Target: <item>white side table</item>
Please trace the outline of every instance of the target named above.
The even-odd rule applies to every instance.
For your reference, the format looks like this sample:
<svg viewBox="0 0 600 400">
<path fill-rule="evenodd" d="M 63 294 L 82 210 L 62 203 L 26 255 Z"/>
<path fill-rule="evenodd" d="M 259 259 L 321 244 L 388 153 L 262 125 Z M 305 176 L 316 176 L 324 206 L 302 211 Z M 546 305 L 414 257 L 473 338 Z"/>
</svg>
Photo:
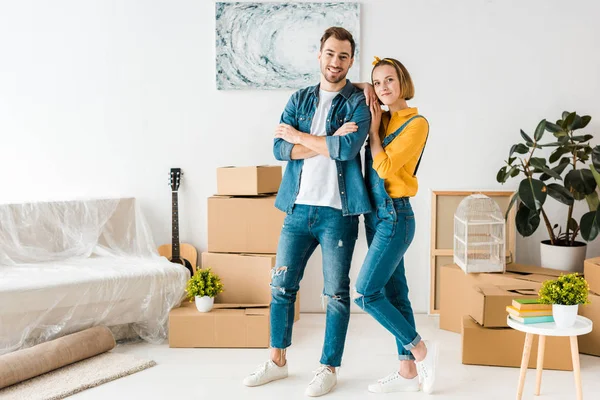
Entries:
<svg viewBox="0 0 600 400">
<path fill-rule="evenodd" d="M 512 328 L 526 333 L 525 341 L 520 370 L 520 374 L 518 386 L 517 400 L 522 398 L 523 391 L 530 355 L 534 334 L 539 336 L 537 363 L 536 368 L 536 396 L 540 394 L 541 382 L 546 336 L 568 336 L 570 340 L 572 361 L 577 395 L 577 400 L 582 400 L 583 397 L 582 392 L 579 356 L 577 336 L 586 334 L 592 331 L 593 324 L 591 320 L 578 315 L 575 324 L 569 328 L 558 328 L 554 322 L 533 324 L 524 324 L 507 317 L 507 324 Z"/>
</svg>

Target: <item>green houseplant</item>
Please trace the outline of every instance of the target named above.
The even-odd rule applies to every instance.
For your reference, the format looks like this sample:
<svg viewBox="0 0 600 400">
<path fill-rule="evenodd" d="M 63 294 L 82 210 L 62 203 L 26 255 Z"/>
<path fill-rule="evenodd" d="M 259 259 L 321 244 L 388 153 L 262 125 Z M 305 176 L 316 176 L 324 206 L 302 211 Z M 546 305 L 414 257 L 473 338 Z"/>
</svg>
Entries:
<svg viewBox="0 0 600 400">
<path fill-rule="evenodd" d="M 585 279 L 577 273 L 562 275 L 554 280 L 549 280 L 544 282 L 539 292 L 539 299 L 541 304 L 552 304 L 553 316 L 557 326 L 563 328 L 568 328 L 574 324 L 577 314 L 579 304 L 588 304 L 588 299 L 589 285 Z"/>
<path fill-rule="evenodd" d="M 524 237 L 531 236 L 543 220 L 549 239 L 541 242 L 542 267 L 582 272 L 586 249 L 586 243 L 576 240 L 579 235 L 586 241 L 594 240 L 600 231 L 600 216 L 598 190 L 600 179 L 600 146 L 591 147 L 589 141 L 594 137 L 590 134 L 581 135 L 574 132 L 586 127 L 591 120 L 591 116 L 580 116 L 575 112 L 564 111 L 561 118 L 554 123 L 544 120 L 539 123 L 532 137 L 521 130 L 523 142 L 515 144 L 511 147 L 506 164 L 497 173 L 497 181 L 503 184 L 512 178 L 521 177 L 517 191 L 511 200 L 508 211 L 516 204 L 517 210 L 515 219 L 517 231 Z M 562 224 L 552 223 L 545 209 L 546 201 L 549 196 L 564 206 L 566 210 Z M 575 201 L 587 201 L 589 209 L 578 222 L 573 216 Z M 553 141 L 545 143 L 540 142 L 546 132 L 550 132 L 554 137 Z M 543 156 L 546 148 L 552 148 L 552 152 L 547 159 Z"/>
<path fill-rule="evenodd" d="M 195 300 L 196 308 L 201 312 L 207 312 L 211 310 L 214 304 L 214 297 L 218 294 L 224 291 L 223 285 L 220 280 L 219 276 L 213 273 L 209 267 L 205 269 L 200 269 L 187 281 L 186 289 L 187 297 L 191 300 L 189 301 Z"/>
</svg>

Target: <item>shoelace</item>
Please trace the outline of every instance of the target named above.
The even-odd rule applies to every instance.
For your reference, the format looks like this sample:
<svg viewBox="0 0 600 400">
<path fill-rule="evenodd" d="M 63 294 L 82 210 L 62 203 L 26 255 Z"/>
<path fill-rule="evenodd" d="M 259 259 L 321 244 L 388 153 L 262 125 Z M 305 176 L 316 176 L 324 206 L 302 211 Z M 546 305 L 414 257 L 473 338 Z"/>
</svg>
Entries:
<svg viewBox="0 0 600 400">
<path fill-rule="evenodd" d="M 332 374 L 331 370 L 326 366 L 322 366 L 313 372 L 315 375 L 309 385 L 311 385 L 316 382 L 318 382 L 320 386 L 321 385 L 322 385 L 325 378 L 328 374 Z"/>
<path fill-rule="evenodd" d="M 399 375 L 397 372 L 395 372 L 379 380 L 378 382 L 382 384 L 385 384 L 397 379 L 398 379 Z"/>
<path fill-rule="evenodd" d="M 421 364 L 423 363 L 417 363 L 417 367 L 418 373 L 422 378 L 427 378 L 428 376 L 428 370 Z"/>
<path fill-rule="evenodd" d="M 268 361 L 261 364 L 257 367 L 257 370 L 251 375 L 255 375 L 259 376 L 264 374 L 265 372 L 266 374 L 267 366 L 269 363 L 269 361 Z"/>
</svg>

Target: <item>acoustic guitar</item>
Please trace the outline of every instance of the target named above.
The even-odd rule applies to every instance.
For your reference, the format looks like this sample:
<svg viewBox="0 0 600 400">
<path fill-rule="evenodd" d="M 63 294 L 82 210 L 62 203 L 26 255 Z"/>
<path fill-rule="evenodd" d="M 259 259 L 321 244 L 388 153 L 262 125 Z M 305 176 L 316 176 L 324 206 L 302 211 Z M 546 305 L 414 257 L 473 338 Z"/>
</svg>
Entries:
<svg viewBox="0 0 600 400">
<path fill-rule="evenodd" d="M 171 168 L 169 182 L 172 193 L 172 243 L 161 245 L 158 249 L 159 254 L 167 258 L 173 263 L 179 264 L 183 266 L 190 272 L 190 276 L 194 274 L 196 270 L 197 256 L 197 251 L 192 245 L 185 243 L 180 244 L 179 235 L 179 221 L 178 198 L 178 191 L 183 174 L 180 168 Z"/>
</svg>

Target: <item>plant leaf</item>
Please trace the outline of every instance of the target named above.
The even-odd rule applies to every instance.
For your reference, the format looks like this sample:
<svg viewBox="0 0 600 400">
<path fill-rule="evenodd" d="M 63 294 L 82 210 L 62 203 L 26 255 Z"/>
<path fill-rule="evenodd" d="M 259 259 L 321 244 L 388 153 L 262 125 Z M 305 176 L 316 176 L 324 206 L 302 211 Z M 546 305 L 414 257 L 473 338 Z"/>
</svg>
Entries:
<svg viewBox="0 0 600 400">
<path fill-rule="evenodd" d="M 591 166 L 590 164 L 590 169 L 595 180 L 598 186 L 600 186 L 600 174 L 596 168 L 595 168 L 593 164 Z"/>
<path fill-rule="evenodd" d="M 520 130 L 522 138 L 527 142 L 525 143 L 533 143 L 533 141 L 530 136 L 529 136 L 522 130 Z"/>
<path fill-rule="evenodd" d="M 585 135 L 578 136 L 574 136 L 570 139 L 579 143 L 587 142 L 593 138 L 593 135 L 587 134 Z"/>
<path fill-rule="evenodd" d="M 563 155 L 568 153 L 570 152 L 567 148 L 563 147 L 559 147 L 550 155 L 549 160 L 549 161 L 551 164 L 559 160 Z"/>
<path fill-rule="evenodd" d="M 548 185 L 547 184 L 548 193 L 551 197 L 563 204 L 569 206 L 574 203 L 574 199 L 571 193 L 563 186 L 559 184 L 553 183 Z"/>
<path fill-rule="evenodd" d="M 542 137 L 546 129 L 546 121 L 544 118 L 538 125 L 536 128 L 534 135 L 534 138 L 536 142 L 540 140 Z"/>
<path fill-rule="evenodd" d="M 596 182 L 592 173 L 589 169 L 579 169 L 577 170 L 573 170 L 566 174 L 564 181 L 565 186 L 573 195 L 577 199 L 581 199 L 595 191 L 597 186 Z"/>
<path fill-rule="evenodd" d="M 505 183 L 507 179 L 506 166 L 503 166 L 498 172 L 496 178 L 498 183 Z"/>
<path fill-rule="evenodd" d="M 536 179 L 525 179 L 520 182 L 518 193 L 521 200 L 525 206 L 532 210 L 539 210 L 543 205 L 546 199 L 547 195 L 547 188 L 545 184 L 541 181 Z"/>
<path fill-rule="evenodd" d="M 567 227 L 571 232 L 575 232 L 579 227 L 578 223 L 577 222 L 574 218 L 570 218 L 569 223 L 568 221 Z"/>
<path fill-rule="evenodd" d="M 600 212 L 598 211 L 591 211 L 582 215 L 580 226 L 581 224 L 581 234 L 584 240 L 589 241 L 594 240 L 598 235 L 600 228 L 598 220 Z"/>
<path fill-rule="evenodd" d="M 540 223 L 540 219 L 539 215 L 537 211 L 531 210 L 525 206 L 521 203 L 516 215 L 515 221 L 518 232 L 524 237 L 531 236 L 537 229 Z"/>
<path fill-rule="evenodd" d="M 581 124 L 581 128 L 585 128 L 588 125 L 592 118 L 588 115 L 581 117 L 582 121 Z"/>
<path fill-rule="evenodd" d="M 577 116 L 575 112 L 572 112 L 564 119 L 563 124 L 563 128 L 567 129 L 568 130 L 573 130 L 573 125 Z"/>
<path fill-rule="evenodd" d="M 519 166 L 513 166 L 509 169 L 511 170 L 508 170 L 507 175 L 511 177 L 517 177 L 520 171 L 518 167 Z"/>
<path fill-rule="evenodd" d="M 600 171 L 600 145 L 598 145 L 594 147 L 592 151 L 592 163 L 593 165 L 596 169 L 596 171 Z"/>
<path fill-rule="evenodd" d="M 547 168 L 546 165 L 546 160 L 543 158 L 535 157 L 531 157 L 533 158 L 530 158 L 529 162 L 532 166 L 536 168 L 541 169 Z"/>
<path fill-rule="evenodd" d="M 599 205 L 600 205 L 600 197 L 599 199 L 598 194 L 595 190 L 594 192 L 590 194 L 585 197 L 590 211 L 595 211 L 597 210 Z"/>
<path fill-rule="evenodd" d="M 512 156 L 513 153 L 523 154 L 527 154 L 529 152 L 529 148 L 525 145 L 521 143 L 514 145 L 511 148 L 509 155 L 509 157 Z"/>
<path fill-rule="evenodd" d="M 573 122 L 571 125 L 570 129 L 574 131 L 575 130 L 580 129 L 582 126 L 582 120 L 580 116 L 576 114 Z"/>
<path fill-rule="evenodd" d="M 546 121 L 545 127 L 547 131 L 551 132 L 552 133 L 564 132 L 561 126 L 558 125 L 551 122 Z"/>
</svg>

